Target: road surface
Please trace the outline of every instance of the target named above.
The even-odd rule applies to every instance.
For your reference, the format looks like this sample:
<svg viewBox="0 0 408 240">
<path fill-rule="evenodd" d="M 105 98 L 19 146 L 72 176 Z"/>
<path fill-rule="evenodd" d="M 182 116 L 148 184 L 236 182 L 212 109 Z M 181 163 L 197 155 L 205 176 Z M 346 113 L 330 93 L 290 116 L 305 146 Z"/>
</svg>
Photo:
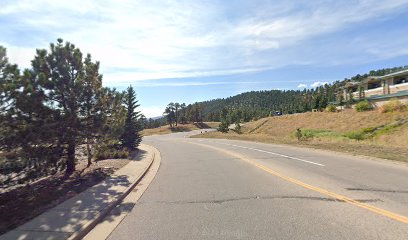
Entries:
<svg viewBox="0 0 408 240">
<path fill-rule="evenodd" d="M 360 158 L 335 153 L 284 146 L 249 142 L 212 139 L 193 139 L 185 137 L 192 133 L 177 133 L 168 135 L 144 137 L 144 142 L 157 148 L 161 153 L 161 166 L 154 180 L 133 209 L 111 234 L 109 238 L 113 240 L 122 239 L 370 239 L 408 239 L 408 166 L 386 161 Z"/>
</svg>

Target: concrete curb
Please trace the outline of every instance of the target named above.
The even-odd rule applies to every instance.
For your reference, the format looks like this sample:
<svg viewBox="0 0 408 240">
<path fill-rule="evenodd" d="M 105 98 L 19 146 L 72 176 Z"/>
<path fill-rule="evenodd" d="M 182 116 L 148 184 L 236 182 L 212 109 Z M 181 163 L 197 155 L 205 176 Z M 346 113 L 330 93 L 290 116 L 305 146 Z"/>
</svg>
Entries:
<svg viewBox="0 0 408 240">
<path fill-rule="evenodd" d="M 142 173 L 131 186 L 129 186 L 123 194 L 117 199 L 113 202 L 111 203 L 107 206 L 95 216 L 95 218 L 87 223 L 81 230 L 72 234 L 68 239 L 69 240 L 77 240 L 81 239 L 87 235 L 99 222 L 103 220 L 110 211 L 123 201 L 123 200 L 136 186 L 142 179 L 146 174 L 152 165 L 154 161 L 156 154 L 157 149 L 149 145 L 143 144 L 143 145 L 148 147 L 149 148 L 153 151 L 151 159 L 149 163 L 145 168 Z"/>
<path fill-rule="evenodd" d="M 125 199 L 145 176 L 155 161 L 154 160 L 161 154 L 157 149 L 149 145 L 141 144 L 140 149 L 145 151 L 146 155 L 135 155 L 140 157 L 141 164 L 136 161 L 131 161 L 132 166 L 121 168 L 111 176 L 94 186 L 79 194 L 83 197 L 71 198 L 18 227 L 0 236 L 1 240 L 12 239 L 63 239 L 76 240 L 84 237 L 118 205 Z M 91 203 L 90 207 L 94 204 L 99 204 L 97 198 L 93 198 L 89 199 L 89 196 L 93 196 L 97 192 L 106 195 L 110 195 L 109 191 L 113 188 L 119 187 L 120 191 L 103 204 L 98 210 L 78 210 L 75 204 L 85 202 Z M 131 178 L 126 187 L 120 185 L 121 181 L 121 177 Z M 104 186 L 102 190 L 96 190 L 99 186 Z M 83 212 L 86 213 L 78 218 L 79 213 Z M 56 219 L 60 217 L 65 220 Z M 107 186 L 104 181 L 108 182 Z"/>
</svg>

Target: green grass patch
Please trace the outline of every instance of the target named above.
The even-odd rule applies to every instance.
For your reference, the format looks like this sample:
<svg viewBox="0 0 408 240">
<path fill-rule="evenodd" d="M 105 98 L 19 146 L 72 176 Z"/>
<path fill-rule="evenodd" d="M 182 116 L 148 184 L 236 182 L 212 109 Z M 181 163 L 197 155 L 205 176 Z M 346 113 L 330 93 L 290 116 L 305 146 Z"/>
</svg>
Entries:
<svg viewBox="0 0 408 240">
<path fill-rule="evenodd" d="M 363 128 L 359 130 L 347 132 L 348 133 L 343 134 L 344 137 L 355 140 L 360 140 L 371 139 L 382 135 L 391 133 L 399 129 L 402 125 L 407 124 L 407 120 L 401 120 L 394 122 L 387 125 L 383 125 L 375 127 L 371 127 Z"/>
<path fill-rule="evenodd" d="M 292 137 L 296 138 L 300 140 L 307 140 L 315 138 L 329 138 L 346 139 L 350 139 L 359 141 L 368 139 L 372 139 L 379 136 L 386 134 L 390 134 L 405 126 L 408 127 L 408 118 L 403 118 L 388 124 L 372 127 L 367 127 L 356 130 L 340 133 L 333 131 L 325 129 L 300 129 L 300 131 L 296 131 L 292 133 Z"/>
<path fill-rule="evenodd" d="M 357 130 L 359 131 L 351 131 L 344 134 L 343 136 L 350 139 L 357 140 L 362 140 L 366 139 L 366 135 L 363 131 Z"/>
<path fill-rule="evenodd" d="M 330 130 L 322 129 L 301 129 L 300 134 L 301 139 L 309 139 L 317 137 L 340 137 L 341 135 L 336 132 Z M 297 137 L 298 135 L 296 134 L 299 134 L 295 132 L 294 135 L 295 136 Z"/>
</svg>

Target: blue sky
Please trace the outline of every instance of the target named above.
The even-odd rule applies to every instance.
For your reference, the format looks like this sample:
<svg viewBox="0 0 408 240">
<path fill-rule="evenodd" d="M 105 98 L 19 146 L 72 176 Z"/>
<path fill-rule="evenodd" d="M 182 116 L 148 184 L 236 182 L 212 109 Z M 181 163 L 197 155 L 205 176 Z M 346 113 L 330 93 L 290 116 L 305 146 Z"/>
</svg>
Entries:
<svg viewBox="0 0 408 240">
<path fill-rule="evenodd" d="M 347 0 L 343 1 L 327 0 L 299 1 L 279 0 L 270 1 L 262 0 L 243 1 L 161 0 L 138 1 L 106 0 L 95 1 L 85 0 L 55 1 L 50 0 L 0 0 L 0 44 L 7 48 L 10 61 L 28 68 L 37 48 L 46 48 L 59 37 L 74 43 L 84 52 L 91 53 L 94 59 L 100 61 L 105 85 L 122 89 L 131 84 L 135 87 L 144 113 L 148 117 L 160 116 L 166 104 L 172 101 L 191 103 L 221 97 L 225 97 L 252 90 L 309 88 L 323 83 L 341 79 L 380 68 L 408 65 L 408 0 Z"/>
</svg>

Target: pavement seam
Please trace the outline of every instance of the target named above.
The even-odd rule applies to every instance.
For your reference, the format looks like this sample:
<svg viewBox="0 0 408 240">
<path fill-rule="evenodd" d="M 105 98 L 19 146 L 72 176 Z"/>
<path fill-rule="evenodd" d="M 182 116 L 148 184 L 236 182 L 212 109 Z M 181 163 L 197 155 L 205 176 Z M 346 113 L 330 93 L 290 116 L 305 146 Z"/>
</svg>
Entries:
<svg viewBox="0 0 408 240">
<path fill-rule="evenodd" d="M 193 201 L 163 201 L 141 202 L 136 205 L 157 204 L 165 204 L 174 205 L 181 204 L 179 205 L 188 204 L 221 204 L 231 202 L 239 201 L 258 200 L 280 200 L 284 199 L 297 200 L 313 200 L 330 202 L 345 203 L 345 201 L 339 199 L 333 198 L 316 197 L 300 196 L 256 196 L 252 197 L 248 197 L 228 199 L 213 200 Z M 356 199 L 356 201 L 361 202 L 382 202 L 382 200 L 380 199 Z"/>
</svg>

